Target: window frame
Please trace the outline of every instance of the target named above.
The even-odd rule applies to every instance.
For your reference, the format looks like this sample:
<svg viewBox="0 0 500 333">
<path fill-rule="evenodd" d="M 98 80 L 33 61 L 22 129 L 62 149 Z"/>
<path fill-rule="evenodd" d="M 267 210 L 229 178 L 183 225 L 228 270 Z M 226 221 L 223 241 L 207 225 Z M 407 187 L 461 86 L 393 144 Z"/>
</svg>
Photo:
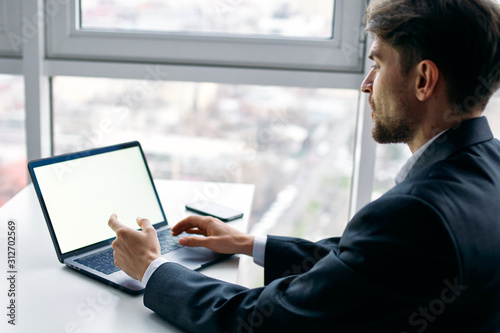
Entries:
<svg viewBox="0 0 500 333">
<path fill-rule="evenodd" d="M 362 73 L 365 39 L 362 26 L 364 8 L 366 0 L 335 0 L 334 38 L 325 40 L 317 39 L 276 37 L 223 35 L 213 34 L 137 32 L 116 32 L 105 30 L 80 30 L 79 0 L 68 0 L 59 5 L 59 10 L 48 16 L 47 29 L 47 59 L 86 59 L 133 62 L 152 62 L 166 64 L 199 65 L 209 66 L 259 68 Z"/>
</svg>

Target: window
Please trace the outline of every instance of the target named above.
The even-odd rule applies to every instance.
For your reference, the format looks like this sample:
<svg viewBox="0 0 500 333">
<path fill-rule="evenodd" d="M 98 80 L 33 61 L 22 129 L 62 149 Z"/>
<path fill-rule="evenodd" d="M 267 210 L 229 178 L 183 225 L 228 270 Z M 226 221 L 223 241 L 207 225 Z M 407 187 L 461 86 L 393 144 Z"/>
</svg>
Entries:
<svg viewBox="0 0 500 333">
<path fill-rule="evenodd" d="M 80 0 L 81 14 L 80 29 L 109 30 L 188 33 L 238 35 L 254 35 L 330 39 L 333 35 L 333 24 L 335 1 L 314 0 L 304 1 L 273 0 L 267 1 L 233 0 L 187 0 L 183 1 L 165 0 L 134 1 L 104 0 Z"/>
<path fill-rule="evenodd" d="M 57 77 L 53 79 L 54 103 L 54 149 L 56 154 L 126 141 L 139 140 L 145 150 L 153 176 L 157 178 L 203 180 L 214 182 L 239 182 L 256 184 L 251 224 L 266 219 L 266 224 L 275 226 L 272 232 L 319 239 L 325 234 L 340 234 L 347 223 L 351 184 L 357 101 L 360 93 L 356 90 L 294 88 L 273 86 L 236 85 L 197 82 L 158 82 L 150 87 L 147 94 L 137 95 L 137 87 L 144 85 L 143 81 L 71 77 Z"/>
<path fill-rule="evenodd" d="M 496 138 L 500 138 L 500 91 L 495 94 L 494 94 L 489 103 L 485 111 L 484 115 L 487 117 L 493 133 Z"/>
<path fill-rule="evenodd" d="M 25 119 L 24 90 L 24 81 L 21 76 L 5 74 L 20 74 L 22 70 L 20 57 L 22 53 L 21 18 L 21 2 L 13 0 L 0 0 L 0 207 L 27 184 L 26 160 Z"/>
<path fill-rule="evenodd" d="M 23 80 L 20 76 L 0 75 L 0 207 L 27 184 L 26 153 L 24 118 L 24 89 Z"/>
<path fill-rule="evenodd" d="M 372 200 L 377 199 L 390 189 L 395 186 L 395 178 L 398 172 L 401 167 L 411 155 L 411 152 L 406 144 L 391 144 L 383 145 L 377 144 L 376 151 L 376 158 L 374 172 L 374 183 L 372 195 Z"/>
<path fill-rule="evenodd" d="M 193 64 L 210 66 L 335 71 L 361 73 L 363 69 L 364 45 L 364 34 L 361 27 L 366 0 L 310 1 L 306 2 L 277 0 L 264 2 L 240 0 L 159 1 L 123 1 L 69 0 L 64 3 L 57 2 L 57 9 L 50 12 L 48 26 L 48 57 L 55 59 L 100 59 L 171 64 Z M 162 18 L 175 16 L 175 20 L 158 20 L 160 13 Z M 306 4 L 307 8 L 304 15 L 297 14 Z"/>
</svg>

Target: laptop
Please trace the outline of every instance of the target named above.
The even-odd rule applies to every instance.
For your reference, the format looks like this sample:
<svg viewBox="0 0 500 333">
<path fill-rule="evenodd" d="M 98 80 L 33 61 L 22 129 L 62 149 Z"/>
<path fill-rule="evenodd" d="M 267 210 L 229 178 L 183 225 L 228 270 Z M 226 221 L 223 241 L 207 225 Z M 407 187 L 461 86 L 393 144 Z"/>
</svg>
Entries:
<svg viewBox="0 0 500 333">
<path fill-rule="evenodd" d="M 144 154 L 139 142 L 135 141 L 32 161 L 28 165 L 30 175 L 54 245 L 59 261 L 76 270 L 132 294 L 140 294 L 145 290 L 141 282 L 131 278 L 115 266 L 111 244 L 116 234 L 108 227 L 108 220 L 112 213 L 116 213 L 120 222 L 138 230 L 136 220 L 138 216 L 148 218 L 157 231 L 162 249 L 162 255 L 169 261 L 176 262 L 194 270 L 198 270 L 228 257 L 206 249 L 184 248 L 177 243 L 180 236 L 172 236 Z"/>
</svg>

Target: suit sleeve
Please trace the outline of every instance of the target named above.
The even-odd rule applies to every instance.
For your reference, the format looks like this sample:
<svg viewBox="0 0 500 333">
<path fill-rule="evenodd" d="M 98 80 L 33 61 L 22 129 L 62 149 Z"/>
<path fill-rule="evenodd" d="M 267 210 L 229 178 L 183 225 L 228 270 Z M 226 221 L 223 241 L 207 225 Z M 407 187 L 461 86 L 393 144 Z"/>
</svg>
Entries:
<svg viewBox="0 0 500 333">
<path fill-rule="evenodd" d="M 265 284 L 268 284 L 275 279 L 291 275 L 297 275 L 302 274 L 308 271 L 321 259 L 331 252 L 338 254 L 340 238 L 334 238 L 326 239 L 316 243 L 308 241 L 303 239 L 286 237 L 268 236 L 266 245 L 265 272 Z"/>
<path fill-rule="evenodd" d="M 266 247 L 266 287 L 250 289 L 212 279 L 172 263 L 163 264 L 152 276 L 146 288 L 144 299 L 145 305 L 170 322 L 189 332 L 302 332 L 307 331 L 350 332 L 400 332 L 410 328 L 414 331 L 418 322 L 412 322 L 412 315 L 422 306 L 439 297 L 445 279 L 452 279 L 458 275 L 455 254 L 450 238 L 438 214 L 426 203 L 409 196 L 378 200 L 364 208 L 349 224 L 341 239 L 330 239 L 316 244 L 294 239 L 272 238 Z"/>
</svg>

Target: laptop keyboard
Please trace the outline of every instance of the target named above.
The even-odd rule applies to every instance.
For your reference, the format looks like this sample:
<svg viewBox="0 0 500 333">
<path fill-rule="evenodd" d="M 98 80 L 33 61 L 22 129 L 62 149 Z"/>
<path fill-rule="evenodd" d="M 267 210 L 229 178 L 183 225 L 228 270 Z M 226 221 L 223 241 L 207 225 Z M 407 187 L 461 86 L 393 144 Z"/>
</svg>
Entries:
<svg viewBox="0 0 500 333">
<path fill-rule="evenodd" d="M 103 273 L 107 275 L 111 274 L 119 270 L 114 264 L 113 250 L 112 248 L 97 252 L 92 254 L 75 260 L 77 262 L 81 264 Z"/>
<path fill-rule="evenodd" d="M 179 240 L 183 235 L 173 236 L 171 233 L 170 229 L 163 229 L 162 231 L 158 232 L 158 236 L 162 255 L 166 253 L 170 252 L 181 247 L 183 247 L 179 244 Z"/>
<path fill-rule="evenodd" d="M 108 275 L 121 270 L 114 265 L 113 249 L 110 248 L 105 250 L 91 254 L 87 256 L 74 260 L 83 265 Z M 164 229 L 158 232 L 158 238 L 160 243 L 161 251 L 162 255 L 169 252 L 182 247 L 178 242 L 182 236 L 172 236 L 170 229 Z"/>
</svg>

